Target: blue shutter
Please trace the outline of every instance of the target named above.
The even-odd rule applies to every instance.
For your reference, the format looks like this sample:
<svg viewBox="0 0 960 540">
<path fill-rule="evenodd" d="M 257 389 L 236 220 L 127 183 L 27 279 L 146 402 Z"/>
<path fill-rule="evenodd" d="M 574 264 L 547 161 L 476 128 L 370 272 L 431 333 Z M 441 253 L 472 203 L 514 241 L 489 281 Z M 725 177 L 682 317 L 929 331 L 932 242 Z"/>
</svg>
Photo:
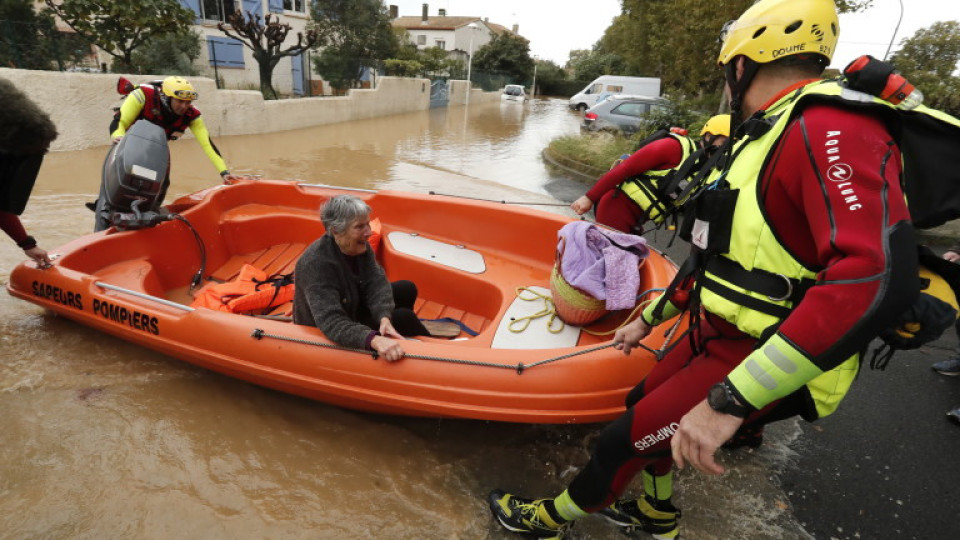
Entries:
<svg viewBox="0 0 960 540">
<path fill-rule="evenodd" d="M 283 0 L 269 0 L 269 11 L 273 13 L 282 13 L 284 10 L 283 4 Z"/>
<path fill-rule="evenodd" d="M 260 0 L 242 0 L 242 3 L 244 12 L 249 12 L 255 15 L 260 15 L 261 19 L 263 18 L 262 1 Z"/>
<path fill-rule="evenodd" d="M 179 0 L 179 3 L 184 7 L 193 11 L 196 15 L 195 22 L 199 23 L 201 19 L 200 0 Z"/>
<path fill-rule="evenodd" d="M 294 94 L 300 96 L 304 95 L 303 52 L 296 55 L 290 56 L 292 64 L 292 72 L 293 90 Z"/>
<path fill-rule="evenodd" d="M 207 36 L 208 48 L 208 52 L 210 59 L 210 64 L 222 67 L 244 67 L 243 46 L 240 42 L 230 38 L 214 37 Z"/>
</svg>

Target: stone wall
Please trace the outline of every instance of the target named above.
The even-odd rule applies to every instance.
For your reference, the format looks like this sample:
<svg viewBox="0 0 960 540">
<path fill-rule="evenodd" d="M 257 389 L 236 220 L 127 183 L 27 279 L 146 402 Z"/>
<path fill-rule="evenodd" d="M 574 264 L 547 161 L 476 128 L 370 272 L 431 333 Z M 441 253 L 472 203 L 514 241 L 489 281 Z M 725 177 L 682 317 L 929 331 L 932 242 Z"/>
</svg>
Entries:
<svg viewBox="0 0 960 540">
<path fill-rule="evenodd" d="M 350 90 L 345 97 L 318 97 L 265 101 L 257 90 L 218 90 L 212 78 L 190 77 L 191 82 L 200 95 L 197 105 L 212 136 L 216 137 L 274 132 L 429 109 L 430 80 L 424 79 L 380 77 L 377 89 Z M 52 117 L 61 134 L 51 147 L 51 151 L 70 151 L 109 144 L 108 128 L 112 115 L 112 108 L 121 105 L 121 96 L 116 92 L 117 74 L 106 74 L 21 70 L 0 68 L 0 76 L 11 81 Z M 466 81 L 451 81 L 450 106 L 462 106 L 466 100 Z M 470 104 L 499 100 L 499 92 L 484 92 L 473 88 L 470 95 Z M 162 77 L 142 75 L 126 76 L 135 83 Z"/>
</svg>

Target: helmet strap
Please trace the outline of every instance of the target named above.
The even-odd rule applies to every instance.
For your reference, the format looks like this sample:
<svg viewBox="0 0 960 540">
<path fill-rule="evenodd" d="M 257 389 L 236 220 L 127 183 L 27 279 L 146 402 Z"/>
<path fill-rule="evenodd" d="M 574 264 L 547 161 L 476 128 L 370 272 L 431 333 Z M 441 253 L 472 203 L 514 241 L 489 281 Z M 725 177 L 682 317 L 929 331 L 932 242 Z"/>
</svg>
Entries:
<svg viewBox="0 0 960 540">
<path fill-rule="evenodd" d="M 743 71 L 738 78 L 737 73 L 736 59 L 724 65 L 725 76 L 730 93 L 731 124 L 730 129 L 730 136 L 734 137 L 739 127 L 744 120 L 742 108 L 744 95 L 752 82 L 760 66 L 760 64 L 745 56 L 740 56 L 743 60 Z"/>
<path fill-rule="evenodd" d="M 178 116 L 173 109 L 171 99 L 173 99 L 164 94 L 161 94 L 160 99 L 162 106 L 161 114 L 162 114 L 166 121 L 174 121 Z"/>
</svg>

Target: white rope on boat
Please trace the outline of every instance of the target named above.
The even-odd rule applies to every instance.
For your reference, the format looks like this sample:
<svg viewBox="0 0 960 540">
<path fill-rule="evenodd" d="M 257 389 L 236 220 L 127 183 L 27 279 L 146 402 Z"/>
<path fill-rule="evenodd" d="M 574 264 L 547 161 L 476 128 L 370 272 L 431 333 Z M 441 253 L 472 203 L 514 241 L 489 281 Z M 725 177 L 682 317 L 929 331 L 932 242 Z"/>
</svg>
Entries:
<svg viewBox="0 0 960 540">
<path fill-rule="evenodd" d="M 339 186 L 324 184 L 318 184 L 298 182 L 297 185 L 303 187 L 327 188 L 332 189 L 336 189 L 340 190 L 361 192 L 374 194 L 378 192 L 377 190 Z"/>
<path fill-rule="evenodd" d="M 152 301 L 166 306 L 190 312 L 194 311 L 194 308 L 189 306 L 170 301 L 165 299 L 136 291 L 102 282 L 97 281 L 93 284 L 104 289 L 124 293 L 139 298 Z"/>
</svg>

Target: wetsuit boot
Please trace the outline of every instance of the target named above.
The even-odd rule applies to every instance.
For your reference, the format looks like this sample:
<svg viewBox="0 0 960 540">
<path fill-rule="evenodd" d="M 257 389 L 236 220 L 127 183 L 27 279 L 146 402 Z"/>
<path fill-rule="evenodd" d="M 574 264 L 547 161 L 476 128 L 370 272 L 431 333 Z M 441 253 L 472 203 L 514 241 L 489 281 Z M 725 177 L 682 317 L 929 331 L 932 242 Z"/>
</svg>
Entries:
<svg viewBox="0 0 960 540">
<path fill-rule="evenodd" d="M 489 506 L 494 516 L 503 527 L 510 531 L 522 534 L 542 540 L 561 540 L 572 524 L 557 515 L 551 499 L 541 499 L 535 500 L 522 498 L 506 493 L 501 490 L 494 490 L 489 494 L 488 499 Z"/>
<path fill-rule="evenodd" d="M 623 528 L 625 534 L 632 536 L 640 532 L 648 533 L 658 540 L 670 540 L 678 538 L 679 532 L 678 523 L 681 513 L 671 502 L 673 477 L 671 471 L 659 476 L 654 473 L 655 469 L 649 467 L 642 472 L 645 495 L 639 499 L 616 501 L 610 506 L 599 511 L 603 517 Z"/>
</svg>

